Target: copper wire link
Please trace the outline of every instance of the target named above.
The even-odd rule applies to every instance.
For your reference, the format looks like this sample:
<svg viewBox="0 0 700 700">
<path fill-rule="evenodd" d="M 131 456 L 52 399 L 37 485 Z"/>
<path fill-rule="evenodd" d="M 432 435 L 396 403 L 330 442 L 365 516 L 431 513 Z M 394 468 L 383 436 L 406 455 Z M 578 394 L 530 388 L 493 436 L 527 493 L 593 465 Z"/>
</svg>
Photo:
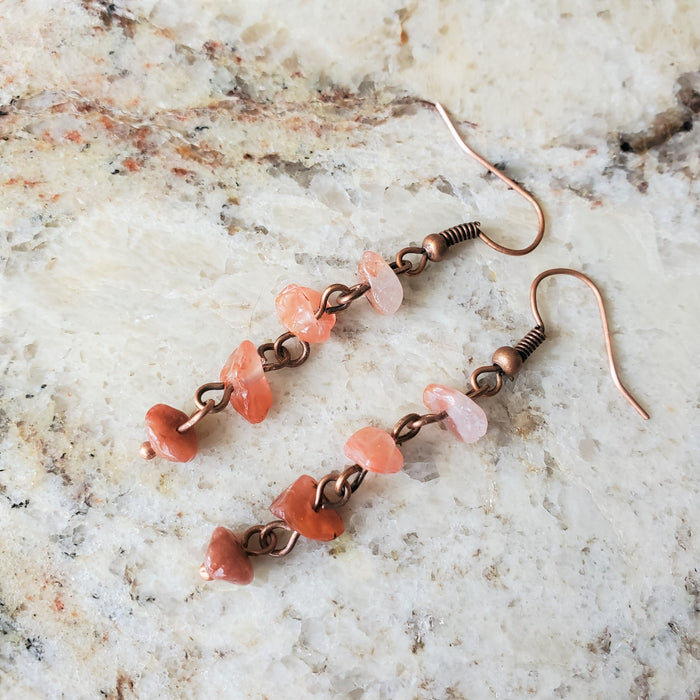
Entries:
<svg viewBox="0 0 700 700">
<path fill-rule="evenodd" d="M 338 479 L 343 475 L 333 472 L 323 477 L 318 483 L 312 510 L 317 511 L 322 508 L 337 508 L 347 503 L 353 492 L 349 484 L 345 480 L 341 484 L 341 489 L 339 493 L 335 487 Z M 332 492 L 335 498 L 330 498 L 326 491 L 326 487 L 330 484 L 334 485 Z"/>
<path fill-rule="evenodd" d="M 242 547 L 249 555 L 256 556 L 260 556 L 267 555 L 277 557 L 286 555 L 292 550 L 299 537 L 299 533 L 291 528 L 288 524 L 281 520 L 276 520 L 264 525 L 257 525 L 250 528 L 244 533 L 242 540 Z M 280 530 L 291 533 L 287 542 L 283 547 L 277 548 L 278 540 L 278 535 L 276 530 Z M 257 548 L 250 545 L 250 541 L 256 535 L 258 539 L 258 544 Z"/>
<path fill-rule="evenodd" d="M 324 314 L 336 314 L 347 309 L 353 301 L 363 296 L 370 288 L 369 283 L 358 283 L 350 287 L 339 283 L 335 283 L 325 288 L 321 295 L 321 300 L 318 308 L 315 313 L 315 316 L 318 320 Z M 338 295 L 333 306 L 329 304 L 331 296 L 337 293 Z"/>
<path fill-rule="evenodd" d="M 389 263 L 390 268 L 394 271 L 397 276 L 406 273 L 411 270 L 413 266 L 410 260 L 403 260 L 401 264 L 396 264 L 398 263 L 394 260 Z"/>
<path fill-rule="evenodd" d="M 195 393 L 194 400 L 196 406 L 201 409 L 208 403 L 211 399 L 206 402 L 203 401 L 203 395 L 209 391 L 223 391 L 222 397 L 209 411 L 215 413 L 221 412 L 228 404 L 233 390 L 232 386 L 223 382 L 217 382 L 215 383 L 206 383 L 199 387 Z"/>
<path fill-rule="evenodd" d="M 287 367 L 297 367 L 306 362 L 310 355 L 310 344 L 300 339 L 290 332 L 285 332 L 278 337 L 275 341 L 262 344 L 258 347 L 257 351 L 263 362 L 263 371 L 267 372 L 273 371 Z M 293 339 L 301 346 L 301 351 L 295 358 L 285 344 L 286 342 Z M 274 360 L 270 361 L 267 357 L 268 352 L 274 352 Z"/>
<path fill-rule="evenodd" d="M 427 414 L 421 415 L 411 426 L 419 430 L 427 425 L 443 421 L 447 417 L 447 413 L 444 411 L 439 413 Z"/>
<path fill-rule="evenodd" d="M 310 344 L 307 342 L 300 339 L 290 332 L 286 332 L 278 337 L 273 344 L 273 348 L 275 355 L 279 357 L 282 353 L 283 348 L 288 353 L 290 358 L 286 365 L 290 367 L 297 367 L 303 364 L 310 357 Z M 301 351 L 296 358 L 292 357 L 288 349 L 284 344 L 288 341 L 293 339 L 301 345 Z"/>
<path fill-rule="evenodd" d="M 213 408 L 215 404 L 214 400 L 210 398 L 207 403 L 192 414 L 186 422 L 177 427 L 177 432 L 183 433 L 190 429 L 200 422 L 208 413 L 213 412 Z"/>
<path fill-rule="evenodd" d="M 345 486 L 349 484 L 352 494 L 359 488 L 368 472 L 367 470 L 356 464 L 345 469 L 337 478 L 334 487 L 336 494 L 340 495 L 345 492 Z"/>
<path fill-rule="evenodd" d="M 336 300 L 338 307 L 328 307 L 327 309 L 328 313 L 337 313 L 337 310 L 344 310 L 352 302 L 360 298 L 365 295 L 367 291 L 371 288 L 369 284 L 365 282 L 361 282 L 347 288 L 348 291 L 339 295 Z"/>
<path fill-rule="evenodd" d="M 491 387 L 485 383 L 479 387 L 479 389 L 470 388 L 464 393 L 467 397 L 473 400 L 481 397 L 490 395 Z"/>
<path fill-rule="evenodd" d="M 503 383 L 503 374 L 501 369 L 496 365 L 478 367 L 470 376 L 471 391 L 467 393 L 467 396 L 472 399 L 479 397 L 491 397 L 496 395 L 501 390 Z M 488 384 L 480 384 L 478 379 L 482 376 L 488 374 L 494 374 L 496 378 L 496 383 L 492 386 Z"/>
<path fill-rule="evenodd" d="M 397 275 L 405 273 L 410 276 L 414 276 L 420 274 L 425 268 L 429 258 L 425 250 L 422 247 L 410 246 L 402 249 L 396 254 L 395 262 L 391 265 Z M 416 267 L 410 260 L 404 259 L 410 254 L 419 254 L 421 257 Z"/>
<path fill-rule="evenodd" d="M 287 526 L 287 528 L 290 533 L 290 535 L 285 546 L 281 548 L 272 551 L 268 553 L 269 556 L 276 557 L 281 557 L 285 556 L 292 551 L 298 540 L 300 536 L 299 532 L 292 529 Z"/>
<path fill-rule="evenodd" d="M 195 393 L 194 401 L 197 409 L 188 420 L 177 428 L 178 432 L 183 433 L 193 427 L 203 419 L 208 413 L 217 413 L 223 410 L 229 403 L 233 390 L 233 386 L 219 382 L 217 383 L 208 383 L 199 387 Z M 209 391 L 223 391 L 220 401 L 216 402 L 213 399 L 203 400 L 203 395 Z"/>
<path fill-rule="evenodd" d="M 420 414 L 414 413 L 410 413 L 399 419 L 392 429 L 390 434 L 396 444 L 400 446 L 400 445 L 416 436 L 421 428 L 412 428 L 410 427 L 412 423 L 420 418 Z M 401 432 L 407 428 L 407 432 L 403 433 Z"/>
<path fill-rule="evenodd" d="M 279 370 L 287 366 L 291 360 L 291 354 L 286 347 L 281 346 L 279 353 L 275 351 L 274 342 L 268 342 L 260 345 L 257 349 L 258 354 L 262 361 L 263 371 L 267 372 Z M 266 355 L 272 351 L 274 359 L 270 360 Z"/>
<path fill-rule="evenodd" d="M 447 416 L 447 412 L 442 412 L 435 414 L 426 414 L 422 415 L 415 413 L 408 414 L 400 419 L 394 426 L 390 434 L 398 446 L 418 435 L 421 429 L 426 425 L 444 420 Z"/>
<path fill-rule="evenodd" d="M 332 472 L 326 475 L 318 482 L 313 505 L 313 509 L 317 511 L 321 508 L 336 508 L 340 507 L 346 503 L 354 492 L 359 488 L 368 472 L 359 465 L 355 464 L 346 468 L 342 473 Z M 326 491 L 329 484 L 333 484 L 332 493 L 334 497 L 330 499 Z"/>
<path fill-rule="evenodd" d="M 241 544 L 243 548 L 249 555 L 256 556 L 260 556 L 268 554 L 273 551 L 277 543 L 277 536 L 273 529 L 268 529 L 268 526 L 257 525 L 250 528 L 244 533 Z M 254 548 L 250 546 L 250 541 L 255 535 L 258 539 L 258 547 Z M 263 538 L 263 530 L 267 531 Z M 274 521 L 278 523 L 283 521 Z"/>
<path fill-rule="evenodd" d="M 339 283 L 335 283 L 328 286 L 323 290 L 319 304 L 319 306 L 315 313 L 316 319 L 320 319 L 326 313 L 330 314 L 345 310 L 352 303 L 349 301 L 343 304 L 336 303 L 336 306 L 329 307 L 329 301 L 331 296 L 336 293 L 343 294 L 347 294 L 350 292 L 350 288 L 346 285 Z"/>
</svg>

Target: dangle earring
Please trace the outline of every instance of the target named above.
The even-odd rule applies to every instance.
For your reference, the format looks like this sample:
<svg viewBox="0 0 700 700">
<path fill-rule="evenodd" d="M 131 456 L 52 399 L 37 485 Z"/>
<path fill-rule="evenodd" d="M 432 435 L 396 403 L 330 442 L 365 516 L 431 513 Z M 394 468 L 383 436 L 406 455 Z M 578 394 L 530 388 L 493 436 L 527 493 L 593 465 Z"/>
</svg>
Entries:
<svg viewBox="0 0 700 700">
<path fill-rule="evenodd" d="M 570 275 L 586 283 L 594 293 L 599 306 L 611 376 L 618 389 L 644 419 L 650 418 L 620 381 L 615 365 L 606 313 L 600 292 L 591 279 L 576 270 L 557 268 L 544 271 L 532 282 L 530 296 L 531 306 L 536 325 L 516 345 L 497 348 L 490 365 L 479 367 L 471 373 L 469 389 L 464 393 L 445 386 L 430 384 L 424 389 L 423 402 L 430 412 L 426 414 L 411 413 L 401 418 L 390 432 L 373 427 L 362 428 L 350 437 L 344 448 L 345 455 L 355 463 L 340 472 L 332 472 L 317 481 L 309 475 L 301 476 L 271 503 L 270 510 L 277 519 L 248 529 L 240 539 L 225 527 L 217 527 L 212 535 L 200 573 L 205 580 L 219 579 L 239 584 L 249 584 L 253 578 L 252 557 L 264 555 L 280 558 L 292 550 L 300 537 L 321 541 L 332 541 L 344 531 L 344 525 L 338 511 L 351 497 L 363 482 L 368 472 L 395 473 L 403 467 L 403 461 L 400 446 L 417 435 L 425 425 L 443 422 L 449 431 L 466 443 L 476 442 L 487 430 L 487 416 L 477 401 L 498 394 L 503 385 L 503 377 L 513 378 L 527 359 L 545 339 L 545 327 L 537 307 L 536 292 L 541 281 L 552 275 Z"/>
<path fill-rule="evenodd" d="M 321 292 L 294 284 L 288 285 L 276 298 L 276 309 L 286 331 L 273 342 L 263 343 L 256 348 L 250 340 L 244 340 L 231 354 L 220 373 L 220 381 L 203 384 L 194 394 L 195 411 L 190 415 L 166 404 L 156 404 L 145 414 L 148 440 L 141 445 L 140 454 L 146 460 L 157 456 L 176 462 L 188 462 L 196 456 L 198 442 L 194 426 L 207 415 L 220 412 L 229 404 L 249 422 L 258 423 L 264 420 L 272 404 L 272 393 L 265 373 L 288 367 L 298 367 L 309 358 L 311 344 L 327 341 L 338 313 L 348 308 L 353 301 L 364 296 L 379 314 L 394 314 L 403 300 L 402 275 L 413 276 L 420 274 L 429 262 L 441 261 L 449 248 L 458 243 L 478 238 L 499 253 L 518 256 L 531 252 L 540 242 L 544 233 L 544 216 L 540 206 L 533 196 L 474 151 L 463 141 L 443 107 L 437 103 L 420 101 L 435 108 L 460 148 L 527 200 L 536 210 L 538 221 L 537 234 L 531 244 L 522 249 L 512 249 L 496 243 L 481 230 L 479 222 L 464 223 L 427 236 L 420 246 L 409 246 L 400 250 L 389 264 L 377 253 L 369 251 L 363 252 L 358 267 L 359 280 L 355 285 L 331 284 Z M 212 392 L 222 392 L 218 400 L 204 397 Z"/>
</svg>

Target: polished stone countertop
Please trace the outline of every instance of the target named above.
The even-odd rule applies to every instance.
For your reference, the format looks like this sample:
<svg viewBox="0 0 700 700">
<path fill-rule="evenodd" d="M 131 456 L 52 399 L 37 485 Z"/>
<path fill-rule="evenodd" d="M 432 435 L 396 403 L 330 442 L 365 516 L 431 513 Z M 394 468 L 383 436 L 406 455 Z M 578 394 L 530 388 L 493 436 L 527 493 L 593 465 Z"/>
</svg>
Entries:
<svg viewBox="0 0 700 700">
<path fill-rule="evenodd" d="M 0 4 L 1 377 L 0 382 L 0 696 L 10 698 L 696 698 L 700 692 L 698 331 L 700 231 L 700 5 L 669 0 L 653 3 L 524 2 L 326 3 L 206 3 L 13 0 Z M 302 473 L 318 477 L 346 466 L 343 442 L 365 424 L 388 429 L 407 412 L 423 412 L 422 391 L 431 381 L 466 391 L 470 373 L 533 327 L 528 290 L 535 275 L 551 267 L 573 267 L 595 279 L 606 301 L 621 379 L 652 417 L 643 421 L 611 383 L 594 297 L 583 284 L 565 276 L 543 282 L 538 298 L 548 338 L 497 396 L 480 400 L 490 422 L 485 437 L 469 446 L 432 424 L 404 446 L 405 469 L 396 475 L 370 475 L 342 511 L 346 532 L 332 543 L 302 541 L 285 559 L 256 558 L 254 583 L 245 587 L 201 580 L 198 571 L 211 530 L 221 524 L 237 532 L 271 519 L 269 503 Z M 201 421 L 199 455 L 187 465 L 139 458 L 145 411 L 159 401 L 191 413 L 195 388 L 216 379 L 229 353 L 245 338 L 259 345 L 281 334 L 274 298 L 285 285 L 354 284 L 358 257 L 369 248 L 388 258 L 432 232 L 475 219 L 496 240 L 523 247 L 536 235 L 536 218 L 529 204 L 459 150 L 438 115 L 421 100 L 442 101 L 466 142 L 535 195 L 546 213 L 546 238 L 530 256 L 508 258 L 477 240 L 462 244 L 414 278 L 403 275 L 404 303 L 395 316 L 379 316 L 361 299 L 340 314 L 332 337 L 300 367 L 268 374 L 275 402 L 265 422 L 251 426 L 229 409 Z"/>
</svg>

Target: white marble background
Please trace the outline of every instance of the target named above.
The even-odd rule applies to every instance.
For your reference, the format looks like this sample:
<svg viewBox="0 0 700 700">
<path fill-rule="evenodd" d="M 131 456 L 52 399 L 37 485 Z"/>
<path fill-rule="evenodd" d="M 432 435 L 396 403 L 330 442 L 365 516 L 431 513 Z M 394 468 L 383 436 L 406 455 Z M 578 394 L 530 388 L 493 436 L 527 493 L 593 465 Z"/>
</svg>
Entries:
<svg viewBox="0 0 700 700">
<path fill-rule="evenodd" d="M 515 2 L 226 2 L 17 0 L 0 2 L 0 204 L 2 212 L 2 378 L 0 382 L 0 695 L 4 698 L 696 698 L 700 695 L 698 409 L 700 6 L 693 2 Z M 160 400 L 190 411 L 195 387 L 216 377 L 230 350 L 246 337 L 260 344 L 280 333 L 273 298 L 286 283 L 351 283 L 357 259 L 366 247 L 387 255 L 444 227 L 477 218 L 495 237 L 521 244 L 535 232 L 532 210 L 458 151 L 435 113 L 402 102 L 408 98 L 440 99 L 471 144 L 537 195 L 547 214 L 548 232 L 539 249 L 523 259 L 502 257 L 479 243 L 469 244 L 413 280 L 405 280 L 406 300 L 396 317 L 380 319 L 361 300 L 340 318 L 335 336 L 302 367 L 269 376 L 277 402 L 265 423 L 253 427 L 228 410 L 204 424 L 199 457 L 190 465 L 140 461 L 144 412 Z M 644 423 L 609 381 L 594 301 L 583 285 L 563 278 L 547 283 L 541 302 L 551 337 L 500 395 L 483 403 L 491 422 L 486 438 L 467 448 L 433 425 L 406 447 L 407 468 L 401 475 L 370 478 L 344 511 L 347 533 L 331 545 L 305 542 L 282 561 L 256 562 L 256 580 L 246 588 L 202 582 L 197 572 L 209 534 L 220 523 L 237 531 L 268 519 L 267 504 L 301 472 L 319 476 L 344 465 L 342 442 L 366 423 L 388 428 L 404 413 L 421 409 L 421 390 L 430 380 L 464 388 L 470 371 L 531 328 L 527 287 L 537 272 L 559 264 L 579 268 L 598 280 L 608 301 L 622 376 L 652 416 Z"/>
</svg>

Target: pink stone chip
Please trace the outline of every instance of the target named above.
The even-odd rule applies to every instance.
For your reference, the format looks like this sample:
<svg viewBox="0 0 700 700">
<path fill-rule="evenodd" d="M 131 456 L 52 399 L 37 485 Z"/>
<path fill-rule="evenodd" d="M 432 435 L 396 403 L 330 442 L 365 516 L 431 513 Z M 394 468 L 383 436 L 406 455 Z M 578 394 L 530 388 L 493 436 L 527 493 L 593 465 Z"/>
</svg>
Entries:
<svg viewBox="0 0 700 700">
<path fill-rule="evenodd" d="M 464 394 L 454 389 L 436 384 L 430 384 L 424 389 L 423 400 L 427 408 L 435 413 L 447 412 L 445 423 L 448 429 L 461 440 L 467 443 L 475 442 L 486 433 L 488 423 L 486 415 L 482 408 Z"/>
<path fill-rule="evenodd" d="M 254 424 L 259 423 L 264 420 L 272 404 L 272 393 L 263 369 L 262 360 L 252 342 L 245 339 L 230 356 L 221 371 L 220 376 L 221 381 L 234 387 L 230 402 L 234 409 L 250 422 Z"/>
<path fill-rule="evenodd" d="M 319 320 L 314 316 L 321 303 L 321 294 L 315 290 L 294 284 L 290 284 L 282 290 L 275 300 L 276 308 L 282 324 L 292 333 L 302 340 L 311 343 L 320 343 L 328 340 L 336 319 L 335 314 L 324 313 Z"/>
<path fill-rule="evenodd" d="M 344 452 L 347 457 L 366 470 L 379 473 L 395 473 L 401 470 L 403 466 L 403 456 L 389 433 L 380 429 L 372 427 L 365 427 L 354 433 L 345 444 Z"/>
<path fill-rule="evenodd" d="M 213 533 L 208 546 L 202 570 L 203 579 L 223 580 L 240 585 L 247 585 L 252 581 L 254 576 L 252 564 L 248 555 L 235 535 L 225 527 L 217 527 Z"/>
<path fill-rule="evenodd" d="M 369 284 L 370 288 L 366 295 L 369 302 L 376 311 L 383 315 L 392 315 L 397 311 L 403 301 L 403 288 L 397 276 L 388 263 L 377 253 L 370 251 L 365 251 L 362 255 L 358 267 L 358 274 L 361 282 Z"/>
</svg>

